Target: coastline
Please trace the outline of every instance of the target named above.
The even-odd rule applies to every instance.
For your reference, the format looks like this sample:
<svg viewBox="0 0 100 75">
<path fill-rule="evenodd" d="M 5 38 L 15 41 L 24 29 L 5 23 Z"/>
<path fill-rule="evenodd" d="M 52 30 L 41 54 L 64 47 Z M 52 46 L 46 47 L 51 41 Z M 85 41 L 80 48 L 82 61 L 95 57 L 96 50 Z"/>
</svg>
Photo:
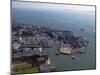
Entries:
<svg viewBox="0 0 100 75">
<path fill-rule="evenodd" d="M 49 71 L 55 71 L 56 69 L 55 65 L 51 65 L 54 63 L 51 63 L 51 59 L 49 58 L 49 54 L 44 54 L 46 53 L 42 51 L 42 48 L 50 48 L 52 49 L 55 43 L 59 49 L 58 52 L 60 52 L 60 54 L 67 54 L 69 55 L 73 53 L 83 53 L 85 52 L 84 48 L 86 47 L 88 43 L 87 44 L 87 40 L 83 39 L 84 38 L 80 36 L 71 31 L 55 30 L 51 29 L 47 27 L 31 25 L 22 24 L 16 23 L 18 24 L 13 24 L 12 29 L 13 33 L 12 34 L 12 57 L 17 56 L 18 56 L 17 58 L 13 58 L 12 61 L 16 63 L 20 62 L 23 63 L 23 59 L 25 63 L 31 63 L 33 67 L 40 67 L 41 71 L 42 71 L 46 70 L 43 68 L 45 68 Z M 26 56 L 25 57 L 24 59 L 22 55 Z M 55 55 L 59 55 L 57 52 Z M 73 57 L 72 57 L 73 59 L 75 58 Z M 19 60 L 14 60 L 17 59 Z M 34 61 L 33 59 L 34 57 Z M 31 60 L 28 60 L 29 59 Z M 46 65 L 43 65 L 44 64 Z"/>
</svg>

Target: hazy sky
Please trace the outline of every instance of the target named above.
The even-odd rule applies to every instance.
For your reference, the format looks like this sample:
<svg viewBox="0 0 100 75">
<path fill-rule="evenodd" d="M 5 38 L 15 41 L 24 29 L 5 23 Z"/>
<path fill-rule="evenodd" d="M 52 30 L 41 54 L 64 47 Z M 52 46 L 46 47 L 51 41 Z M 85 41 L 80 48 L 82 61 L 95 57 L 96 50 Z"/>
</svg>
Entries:
<svg viewBox="0 0 100 75">
<path fill-rule="evenodd" d="M 12 8 L 24 8 L 28 9 L 26 8 L 30 9 L 34 8 L 35 9 L 39 9 L 46 10 L 44 9 L 49 10 L 62 9 L 64 10 L 69 9 L 74 10 L 87 11 L 95 11 L 95 7 L 93 6 L 89 6 L 75 5 L 70 5 L 56 4 L 42 3 L 26 2 L 14 2 L 16 1 L 12 2 Z"/>
</svg>

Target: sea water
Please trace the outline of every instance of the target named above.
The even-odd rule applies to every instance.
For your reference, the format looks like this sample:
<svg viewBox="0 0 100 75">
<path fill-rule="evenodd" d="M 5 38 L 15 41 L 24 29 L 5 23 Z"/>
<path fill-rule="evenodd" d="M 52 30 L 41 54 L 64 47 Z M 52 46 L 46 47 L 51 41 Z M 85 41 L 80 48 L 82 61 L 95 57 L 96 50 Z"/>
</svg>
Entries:
<svg viewBox="0 0 100 75">
<path fill-rule="evenodd" d="M 21 7 L 16 7 L 12 8 L 12 20 L 13 20 L 17 23 L 31 24 L 35 25 L 50 27 L 48 28 L 59 30 L 68 30 L 74 32 L 74 33 L 79 35 L 83 37 L 84 38 L 89 41 L 88 48 L 87 46 L 87 51 L 83 54 L 72 54 L 78 58 L 76 59 L 71 59 L 71 56 L 69 55 L 60 55 L 58 56 L 54 54 L 58 52 L 57 49 L 57 47 L 55 46 L 52 48 L 43 49 L 44 52 L 48 52 L 49 54 L 50 60 L 51 58 L 51 63 L 52 63 L 56 66 L 57 70 L 57 71 L 72 70 L 76 70 L 91 69 L 95 69 L 96 67 L 96 55 L 95 36 L 96 33 L 91 30 L 94 29 L 95 31 L 95 11 L 84 11 L 68 9 L 64 10 L 58 9 L 53 10 L 49 10 L 49 8 L 47 8 L 44 10 L 40 9 L 42 8 L 37 9 L 33 7 L 34 8 L 26 8 L 19 6 Z M 86 31 L 80 31 L 81 28 L 85 30 Z"/>
</svg>

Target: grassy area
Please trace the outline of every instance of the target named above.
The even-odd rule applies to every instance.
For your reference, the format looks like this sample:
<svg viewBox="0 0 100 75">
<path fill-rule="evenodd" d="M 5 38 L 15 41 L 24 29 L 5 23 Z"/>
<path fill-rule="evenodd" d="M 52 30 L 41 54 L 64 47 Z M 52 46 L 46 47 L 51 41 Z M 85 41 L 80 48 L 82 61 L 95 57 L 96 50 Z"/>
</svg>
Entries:
<svg viewBox="0 0 100 75">
<path fill-rule="evenodd" d="M 20 63 L 22 64 L 15 64 L 13 65 L 13 69 L 17 69 L 26 68 L 32 67 L 32 64 L 24 63 Z"/>
<path fill-rule="evenodd" d="M 24 63 L 20 63 L 22 64 L 14 64 L 12 70 L 14 72 L 17 74 L 27 74 L 39 72 L 39 71 L 38 67 L 32 67 L 32 64 Z"/>
<path fill-rule="evenodd" d="M 39 69 L 36 67 L 29 69 L 19 70 L 15 73 L 19 74 L 29 74 L 39 72 Z"/>
</svg>

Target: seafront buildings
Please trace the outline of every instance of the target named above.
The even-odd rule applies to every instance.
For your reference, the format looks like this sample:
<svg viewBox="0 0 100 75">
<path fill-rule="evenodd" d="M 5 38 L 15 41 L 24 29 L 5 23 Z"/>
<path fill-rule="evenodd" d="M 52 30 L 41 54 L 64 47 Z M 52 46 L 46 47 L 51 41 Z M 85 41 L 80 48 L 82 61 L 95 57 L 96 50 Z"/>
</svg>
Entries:
<svg viewBox="0 0 100 75">
<path fill-rule="evenodd" d="M 49 53 L 43 52 L 43 49 L 46 48 L 51 48 L 57 44 L 58 48 L 58 52 L 62 54 L 70 54 L 74 52 L 79 52 L 81 53 L 85 51 L 85 49 L 87 46 L 88 41 L 83 39 L 81 36 L 76 36 L 73 32 L 69 31 L 65 31 L 55 30 L 45 27 L 38 26 L 32 25 L 28 25 L 24 24 L 14 23 L 12 26 L 12 72 L 15 73 L 19 74 L 20 73 L 26 73 L 43 72 L 47 72 L 56 71 L 56 66 L 52 63 L 50 58 L 49 57 Z M 27 71 L 25 70 L 28 69 Z"/>
</svg>

